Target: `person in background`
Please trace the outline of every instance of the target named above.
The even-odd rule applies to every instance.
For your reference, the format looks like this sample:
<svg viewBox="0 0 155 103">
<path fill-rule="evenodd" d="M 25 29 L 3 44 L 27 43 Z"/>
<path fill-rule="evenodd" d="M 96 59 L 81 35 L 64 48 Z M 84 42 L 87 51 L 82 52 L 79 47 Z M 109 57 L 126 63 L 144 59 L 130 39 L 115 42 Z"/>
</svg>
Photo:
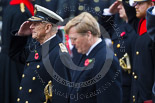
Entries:
<svg viewBox="0 0 155 103">
<path fill-rule="evenodd" d="M 137 32 L 138 36 L 135 43 L 134 42 L 133 58 L 133 62 L 132 79 L 131 98 L 131 103 L 152 103 L 152 89 L 154 81 L 154 76 L 153 71 L 154 73 L 154 67 L 152 51 L 152 41 L 147 32 L 146 25 L 146 12 L 148 8 L 154 5 L 155 4 L 151 1 L 153 0 L 134 0 L 133 4 L 130 0 L 129 4 L 128 5 L 125 1 L 127 0 L 122 0 L 124 1 L 123 4 L 128 18 L 128 22 L 134 29 Z M 132 5 L 133 7 L 129 6 Z"/>
<path fill-rule="evenodd" d="M 120 24 L 117 31 L 111 35 L 111 38 L 115 55 L 119 60 L 121 68 L 122 68 L 122 79 L 123 81 L 122 86 L 123 94 L 122 103 L 130 103 L 130 99 L 131 85 L 131 79 L 132 73 L 131 75 L 132 69 L 132 52 L 135 40 L 136 40 L 137 35 L 135 31 L 133 29 L 128 23 L 128 19 L 124 8 L 122 2 L 122 0 L 117 0 L 110 6 L 108 11 L 111 12 L 107 14 L 113 14 L 113 15 L 118 13 L 120 17 L 121 19 L 122 17 L 123 22 L 121 23 Z"/>
<path fill-rule="evenodd" d="M 0 99 L 0 103 L 16 103 L 16 99 L 19 87 L 20 81 L 21 80 L 24 67 L 24 65 L 20 63 L 14 61 L 10 59 L 10 58 L 8 55 L 10 43 L 11 33 L 12 30 L 16 29 L 18 30 L 21 24 L 34 14 L 34 10 L 32 2 L 35 0 L 11 0 L 8 6 L 4 9 L 2 23 L 3 21 L 1 37 L 2 38 L 1 45 L 0 62 Z"/>
<path fill-rule="evenodd" d="M 71 75 L 71 82 L 77 83 L 84 83 L 82 86 L 82 84 L 75 87 L 70 88 L 69 93 L 73 95 L 78 95 L 79 98 L 70 98 L 70 103 L 87 103 L 85 102 L 91 103 L 104 103 L 102 102 L 109 103 L 121 103 L 122 96 L 121 79 L 121 69 L 120 69 L 118 61 L 114 55 L 110 48 L 106 47 L 105 41 L 100 38 L 101 35 L 99 25 L 95 18 L 89 13 L 87 12 L 83 12 L 77 16 L 72 19 L 66 24 L 65 29 L 66 34 L 68 34 L 73 46 L 77 49 L 77 52 L 82 54 L 82 57 L 79 59 L 78 57 L 77 66 L 84 68 L 80 69 L 78 68 L 75 70 L 70 71 Z M 99 79 L 95 78 L 96 77 L 98 77 L 99 75 Z M 89 81 L 92 80 L 93 82 Z"/>
<path fill-rule="evenodd" d="M 153 46 L 152 44 L 153 52 L 152 51 L 153 54 L 153 59 L 154 63 L 153 61 L 154 65 L 154 76 L 155 74 L 155 25 L 154 21 L 155 17 L 155 6 L 151 7 L 147 10 L 146 21 L 147 19 L 147 31 L 150 37 L 153 41 Z M 154 78 L 154 84 L 152 89 L 153 97 L 153 102 L 155 102 L 155 75 Z M 155 2 L 155 0 L 151 0 L 154 2 Z"/>
</svg>

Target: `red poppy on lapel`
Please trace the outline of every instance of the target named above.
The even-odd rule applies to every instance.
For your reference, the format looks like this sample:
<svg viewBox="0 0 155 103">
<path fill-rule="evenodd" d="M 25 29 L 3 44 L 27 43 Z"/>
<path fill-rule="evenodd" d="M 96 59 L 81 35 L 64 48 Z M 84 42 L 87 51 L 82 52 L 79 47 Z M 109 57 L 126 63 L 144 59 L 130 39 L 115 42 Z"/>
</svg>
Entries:
<svg viewBox="0 0 155 103">
<path fill-rule="evenodd" d="M 86 59 L 84 65 L 87 66 L 92 62 L 92 59 Z"/>
<path fill-rule="evenodd" d="M 37 51 L 35 49 L 35 54 L 34 58 L 37 59 L 39 58 L 39 55 Z"/>
<path fill-rule="evenodd" d="M 122 37 L 127 33 L 125 32 L 123 32 L 119 35 Z"/>
</svg>

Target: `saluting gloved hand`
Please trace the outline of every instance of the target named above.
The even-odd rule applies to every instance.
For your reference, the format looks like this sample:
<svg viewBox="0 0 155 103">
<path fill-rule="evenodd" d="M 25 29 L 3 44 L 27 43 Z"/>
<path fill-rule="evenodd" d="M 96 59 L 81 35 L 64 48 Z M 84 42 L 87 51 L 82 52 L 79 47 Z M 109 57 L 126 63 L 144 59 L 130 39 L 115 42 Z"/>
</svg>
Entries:
<svg viewBox="0 0 155 103">
<path fill-rule="evenodd" d="M 29 21 L 25 21 L 20 27 L 19 31 L 18 32 L 18 36 L 28 36 L 32 34 L 30 27 L 30 25 L 33 23 Z"/>
<path fill-rule="evenodd" d="M 109 8 L 105 8 L 103 12 L 103 15 L 112 15 L 118 13 L 118 8 L 117 7 L 119 6 L 120 2 L 119 1 L 115 1 Z"/>
<path fill-rule="evenodd" d="M 133 7 L 135 6 L 134 0 L 129 0 L 129 5 Z"/>
<path fill-rule="evenodd" d="M 152 10 L 152 14 L 155 15 L 155 5 Z"/>
</svg>

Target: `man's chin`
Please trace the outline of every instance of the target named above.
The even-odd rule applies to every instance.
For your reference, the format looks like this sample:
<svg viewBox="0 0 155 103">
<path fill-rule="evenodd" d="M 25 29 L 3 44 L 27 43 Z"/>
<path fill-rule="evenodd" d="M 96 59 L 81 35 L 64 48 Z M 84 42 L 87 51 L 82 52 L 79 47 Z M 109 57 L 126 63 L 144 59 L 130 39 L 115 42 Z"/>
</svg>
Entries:
<svg viewBox="0 0 155 103">
<path fill-rule="evenodd" d="M 80 50 L 77 49 L 77 51 L 78 53 L 83 54 Z"/>
<path fill-rule="evenodd" d="M 32 36 L 33 39 L 37 40 L 37 37 L 36 36 Z"/>
<path fill-rule="evenodd" d="M 138 18 L 140 18 L 142 17 L 138 14 L 136 14 L 137 19 Z"/>
<path fill-rule="evenodd" d="M 35 39 L 37 38 L 37 35 L 36 34 L 32 34 L 32 38 Z"/>
<path fill-rule="evenodd" d="M 140 19 L 143 18 L 145 18 L 145 15 L 136 14 L 136 17 Z"/>
</svg>

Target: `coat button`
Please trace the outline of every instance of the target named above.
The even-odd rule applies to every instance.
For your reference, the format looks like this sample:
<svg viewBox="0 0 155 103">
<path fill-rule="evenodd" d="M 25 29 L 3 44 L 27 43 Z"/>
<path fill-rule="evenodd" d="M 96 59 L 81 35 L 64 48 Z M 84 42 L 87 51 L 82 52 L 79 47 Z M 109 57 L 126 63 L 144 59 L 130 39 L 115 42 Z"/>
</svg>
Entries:
<svg viewBox="0 0 155 103">
<path fill-rule="evenodd" d="M 120 48 L 120 44 L 117 44 L 117 48 Z"/>
<path fill-rule="evenodd" d="M 133 99 L 133 103 L 135 103 L 135 101 L 137 100 Z"/>
<path fill-rule="evenodd" d="M 117 56 L 116 52 L 114 55 Z"/>
<path fill-rule="evenodd" d="M 135 79 L 139 78 L 135 75 L 134 78 Z"/>
<path fill-rule="evenodd" d="M 79 6 L 78 9 L 80 11 L 82 11 L 84 8 L 84 6 Z"/>
<path fill-rule="evenodd" d="M 133 94 L 133 103 L 135 103 L 135 96 Z"/>
<path fill-rule="evenodd" d="M 22 87 L 19 87 L 19 90 L 22 90 Z"/>
<path fill-rule="evenodd" d="M 96 1 L 96 3 L 100 1 L 98 0 L 94 0 L 95 3 Z"/>
<path fill-rule="evenodd" d="M 28 89 L 30 90 L 27 92 L 31 93 L 32 91 L 32 89 Z"/>
<path fill-rule="evenodd" d="M 27 63 L 27 66 L 29 66 L 29 63 Z"/>
<path fill-rule="evenodd" d="M 112 41 L 112 44 L 114 44 L 114 41 Z"/>
<path fill-rule="evenodd" d="M 28 101 L 25 101 L 25 103 L 28 103 Z"/>
<path fill-rule="evenodd" d="M 52 0 L 46 0 L 46 2 L 50 2 Z"/>
<path fill-rule="evenodd" d="M 96 6 L 95 9 L 96 12 L 99 12 L 100 11 L 100 7 Z"/>
<path fill-rule="evenodd" d="M 17 98 L 17 102 L 20 102 L 20 98 Z"/>
<path fill-rule="evenodd" d="M 85 0 L 80 0 L 78 1 L 83 2 Z"/>
<path fill-rule="evenodd" d="M 40 67 L 40 65 L 37 65 L 37 69 L 41 68 Z"/>
<path fill-rule="evenodd" d="M 23 78 L 26 76 L 23 74 L 22 77 Z"/>
<path fill-rule="evenodd" d="M 138 52 L 137 50 L 136 55 L 139 55 L 139 51 Z"/>
<path fill-rule="evenodd" d="M 36 77 L 33 77 L 32 80 L 36 80 Z"/>
<path fill-rule="evenodd" d="M 135 72 L 132 72 L 133 77 L 135 74 Z"/>
</svg>

